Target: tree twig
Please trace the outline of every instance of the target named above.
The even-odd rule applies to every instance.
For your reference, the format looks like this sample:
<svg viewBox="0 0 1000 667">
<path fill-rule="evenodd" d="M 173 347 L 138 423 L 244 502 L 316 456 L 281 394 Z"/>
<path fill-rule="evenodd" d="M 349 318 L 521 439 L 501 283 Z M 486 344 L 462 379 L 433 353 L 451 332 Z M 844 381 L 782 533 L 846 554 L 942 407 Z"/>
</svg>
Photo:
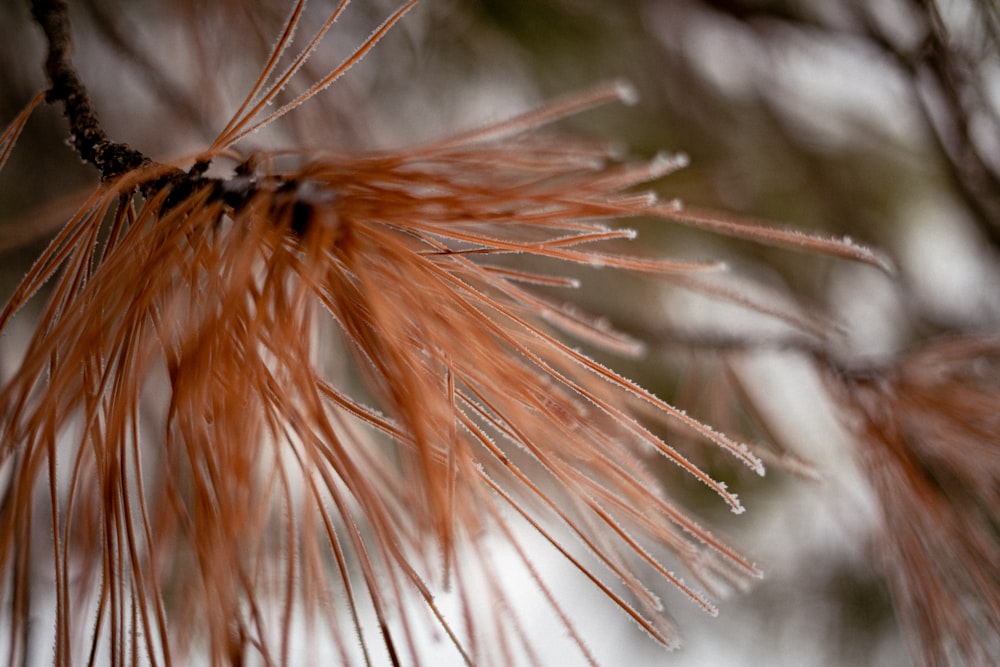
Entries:
<svg viewBox="0 0 1000 667">
<path fill-rule="evenodd" d="M 70 125 L 70 142 L 82 159 L 99 169 L 103 180 L 109 180 L 149 163 L 151 159 L 126 144 L 111 141 L 101 127 L 85 87 L 71 62 L 72 40 L 67 6 L 63 0 L 31 0 L 32 15 L 45 34 L 48 41 L 48 50 L 45 63 L 45 70 L 51 85 L 46 97 L 49 103 L 63 102 L 64 113 Z"/>
<path fill-rule="evenodd" d="M 46 94 L 46 101 L 50 103 L 63 102 L 65 116 L 70 124 L 70 142 L 80 157 L 100 171 L 102 180 L 108 181 L 145 166 L 159 166 L 158 175 L 139 186 L 139 190 L 145 197 L 162 190 L 171 190 L 163 205 L 167 210 L 200 187 L 211 186 L 215 188 L 212 197 L 222 199 L 234 209 L 243 205 L 258 189 L 255 179 L 242 179 L 238 185 L 205 175 L 208 165 L 207 161 L 198 161 L 187 171 L 158 164 L 144 154 L 125 143 L 112 141 L 102 128 L 85 87 L 71 61 L 72 41 L 68 9 L 64 0 L 30 0 L 33 17 L 43 30 L 48 42 L 45 70 L 51 85 Z"/>
</svg>

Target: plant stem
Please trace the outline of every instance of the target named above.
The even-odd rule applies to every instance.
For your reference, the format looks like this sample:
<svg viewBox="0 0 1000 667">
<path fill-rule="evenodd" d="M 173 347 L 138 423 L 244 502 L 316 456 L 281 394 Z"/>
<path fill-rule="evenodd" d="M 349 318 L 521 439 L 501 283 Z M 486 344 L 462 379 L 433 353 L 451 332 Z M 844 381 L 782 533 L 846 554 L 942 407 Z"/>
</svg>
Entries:
<svg viewBox="0 0 1000 667">
<path fill-rule="evenodd" d="M 111 141 L 101 127 L 85 87 L 71 62 L 72 42 L 67 4 L 62 0 L 31 0 L 32 14 L 48 39 L 48 50 L 45 63 L 45 70 L 51 85 L 45 99 L 50 103 L 63 102 L 64 112 L 70 126 L 70 140 L 73 147 L 84 161 L 93 165 L 100 171 L 103 180 L 110 180 L 151 162 L 145 155 L 125 144 Z"/>
</svg>

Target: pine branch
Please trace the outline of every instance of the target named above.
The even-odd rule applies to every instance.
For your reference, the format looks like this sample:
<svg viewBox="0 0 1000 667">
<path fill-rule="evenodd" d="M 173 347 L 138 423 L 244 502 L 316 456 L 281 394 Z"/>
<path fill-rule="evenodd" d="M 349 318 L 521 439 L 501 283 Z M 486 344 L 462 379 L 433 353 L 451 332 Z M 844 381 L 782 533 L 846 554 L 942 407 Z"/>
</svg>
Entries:
<svg viewBox="0 0 1000 667">
<path fill-rule="evenodd" d="M 51 85 L 45 99 L 50 103 L 63 102 L 64 113 L 70 125 L 70 141 L 81 158 L 99 169 L 103 180 L 109 180 L 152 162 L 145 155 L 126 144 L 111 141 L 100 125 L 85 87 L 71 62 L 72 40 L 67 5 L 61 0 L 32 0 L 31 7 L 33 16 L 45 34 L 48 41 L 48 50 L 45 63 L 45 70 Z"/>
<path fill-rule="evenodd" d="M 45 96 L 48 103 L 63 103 L 65 115 L 70 125 L 70 142 L 83 161 L 97 167 L 103 181 L 109 181 L 142 167 L 156 167 L 157 176 L 140 185 L 140 190 L 146 198 L 160 191 L 170 190 L 162 205 L 164 210 L 168 210 L 198 189 L 207 185 L 215 185 L 211 200 L 223 200 L 233 209 L 239 208 L 259 189 L 253 179 L 225 180 L 205 176 L 208 166 L 208 161 L 198 161 L 187 171 L 162 165 L 125 143 L 112 141 L 101 126 L 84 84 L 71 61 L 73 45 L 67 4 L 62 0 L 31 0 L 32 15 L 43 31 L 49 44 L 44 68 L 51 85 Z"/>
</svg>

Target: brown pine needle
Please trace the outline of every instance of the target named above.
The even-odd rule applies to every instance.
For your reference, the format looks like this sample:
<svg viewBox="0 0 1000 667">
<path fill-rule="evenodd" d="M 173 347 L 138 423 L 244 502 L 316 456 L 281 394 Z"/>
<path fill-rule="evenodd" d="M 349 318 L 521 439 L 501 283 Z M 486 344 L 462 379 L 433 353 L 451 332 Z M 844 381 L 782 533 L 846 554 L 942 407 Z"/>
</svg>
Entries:
<svg viewBox="0 0 1000 667">
<path fill-rule="evenodd" d="M 825 238 L 795 230 L 781 229 L 762 222 L 697 208 L 691 208 L 670 204 L 657 211 L 664 217 L 699 228 L 768 245 L 824 254 L 870 264 L 891 275 L 896 273 L 894 262 L 885 254 L 859 244 L 849 238 Z"/>
<path fill-rule="evenodd" d="M 340 3 L 337 8 L 314 39 L 298 58 L 286 74 L 281 77 L 259 103 L 245 115 L 241 121 L 235 123 L 230 131 L 220 136 L 208 151 L 209 155 L 228 148 L 247 136 L 256 132 L 298 107 L 332 84 L 364 57 L 405 14 L 417 5 L 419 0 L 412 0 L 398 9 L 384 21 L 354 53 L 322 79 L 311 86 L 308 90 L 266 117 L 250 126 L 244 128 L 263 107 L 275 97 L 315 50 L 322 38 L 347 4 L 345 0 Z"/>
<path fill-rule="evenodd" d="M 916 665 L 984 665 L 993 663 L 1000 652 L 1000 594 L 997 565 L 1000 560 L 1000 449 L 1000 337 L 991 334 L 938 340 L 914 350 L 876 378 L 836 376 L 844 404 L 855 408 L 852 421 L 858 440 L 857 456 L 881 506 L 883 526 L 876 538 L 879 564 L 883 567 Z"/>
<path fill-rule="evenodd" d="M 1 170 L 9 158 L 15 144 L 30 116 L 34 109 L 45 100 L 46 93 L 43 91 L 35 95 L 35 96 L 4 130 L 0 137 L 0 168 Z"/>
</svg>

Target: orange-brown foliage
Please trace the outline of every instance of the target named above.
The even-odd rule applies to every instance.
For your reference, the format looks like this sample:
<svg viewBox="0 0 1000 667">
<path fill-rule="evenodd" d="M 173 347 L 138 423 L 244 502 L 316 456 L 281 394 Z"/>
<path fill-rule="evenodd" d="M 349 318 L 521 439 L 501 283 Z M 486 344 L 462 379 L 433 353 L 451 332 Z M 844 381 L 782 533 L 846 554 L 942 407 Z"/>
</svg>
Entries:
<svg viewBox="0 0 1000 667">
<path fill-rule="evenodd" d="M 572 279 L 520 269 L 503 261 L 510 254 L 664 275 L 685 275 L 720 269 L 719 264 L 674 262 L 601 250 L 601 243 L 629 238 L 633 233 L 598 221 L 641 215 L 677 218 L 718 231 L 877 262 L 867 250 L 679 210 L 633 188 L 679 166 L 662 156 L 643 164 L 618 164 L 603 148 L 537 136 L 545 122 L 628 95 L 621 83 L 601 86 L 509 121 L 408 150 L 356 157 L 305 151 L 238 155 L 233 144 L 302 103 L 349 68 L 413 3 L 401 8 L 351 57 L 296 100 L 260 120 L 260 114 L 312 53 L 309 45 L 281 77 L 272 76 L 298 20 L 298 8 L 247 102 L 200 159 L 237 160 L 237 175 L 225 182 L 205 179 L 179 195 L 169 185 L 148 189 L 172 168 L 152 165 L 100 186 L 51 244 L 0 315 L 0 329 L 50 278 L 56 281 L 21 364 L 0 391 L 0 458 L 9 475 L 0 512 L 0 558 L 12 611 L 10 660 L 26 655 L 28 611 L 46 584 L 55 589 L 54 661 L 66 665 L 86 655 L 118 662 L 178 663 L 202 653 L 214 664 L 239 662 L 254 653 L 268 663 L 290 661 L 292 625 L 301 611 L 333 637 L 345 663 L 359 639 L 365 661 L 376 655 L 360 625 L 363 608 L 372 608 L 393 662 L 419 663 L 406 595 L 415 591 L 468 663 L 506 663 L 533 650 L 478 538 L 488 530 L 507 538 L 589 662 L 594 660 L 516 537 L 517 525 L 530 525 L 656 640 L 671 647 L 677 640 L 660 602 L 636 571 L 637 563 L 672 583 L 709 612 L 715 611 L 706 594 L 759 575 L 757 567 L 674 507 L 642 461 L 649 452 L 665 456 L 716 491 L 737 512 L 737 496 L 685 459 L 633 416 L 640 408 L 721 447 L 759 473 L 764 467 L 753 453 L 576 351 L 557 332 L 620 352 L 635 352 L 635 342 L 534 294 L 530 285 L 573 287 Z M 453 581 L 465 608 L 460 624 L 446 620 L 433 599 L 433 585 Z M 498 603 L 484 616 L 472 612 L 471 592 L 460 585 L 477 571 Z M 697 583 L 688 583 L 656 560 L 650 547 L 668 547 Z M 2 139 L 5 152 L 18 131 L 17 125 Z M 486 648 L 480 638 L 493 634 L 499 648 Z M 346 2 L 315 37 L 320 40 Z"/>
<path fill-rule="evenodd" d="M 1000 493 L 1000 341 L 993 335 L 942 340 L 914 351 L 891 367 L 871 375 L 846 379 L 844 401 L 856 407 L 857 454 L 879 498 L 885 524 L 877 539 L 881 564 L 888 577 L 901 621 L 907 630 L 915 660 L 924 665 L 989 664 L 1000 654 L 1000 526 L 998 520 Z"/>
</svg>

